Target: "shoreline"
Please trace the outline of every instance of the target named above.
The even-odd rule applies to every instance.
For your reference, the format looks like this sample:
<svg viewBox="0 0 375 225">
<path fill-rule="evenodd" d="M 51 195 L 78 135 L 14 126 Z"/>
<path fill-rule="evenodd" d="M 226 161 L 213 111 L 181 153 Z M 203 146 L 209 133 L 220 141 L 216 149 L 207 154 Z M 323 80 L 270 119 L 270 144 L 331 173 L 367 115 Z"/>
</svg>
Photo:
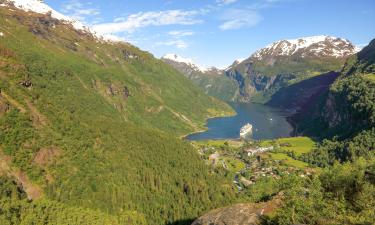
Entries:
<svg viewBox="0 0 375 225">
<path fill-rule="evenodd" d="M 208 130 L 207 123 L 208 125 L 208 120 L 212 119 L 221 118 L 232 117 L 237 115 L 238 113 L 232 108 L 232 106 L 230 107 L 233 109 L 234 113 L 229 113 L 229 115 L 227 116 L 209 116 L 205 118 L 205 124 L 204 129 L 190 132 L 186 134 L 180 136 L 179 138 L 184 140 L 191 141 L 193 140 L 189 140 L 185 138 L 188 136 L 196 133 L 201 133 L 206 131 Z"/>
</svg>

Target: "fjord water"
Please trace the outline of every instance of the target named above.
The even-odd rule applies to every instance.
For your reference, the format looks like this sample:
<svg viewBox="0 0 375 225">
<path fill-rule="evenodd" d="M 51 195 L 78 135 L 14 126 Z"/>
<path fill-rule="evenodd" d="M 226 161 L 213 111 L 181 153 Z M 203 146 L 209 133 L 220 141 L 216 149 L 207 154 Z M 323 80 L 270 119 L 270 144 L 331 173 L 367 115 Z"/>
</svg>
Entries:
<svg viewBox="0 0 375 225">
<path fill-rule="evenodd" d="M 213 118 L 208 120 L 207 123 L 208 130 L 203 132 L 191 134 L 186 137 L 186 139 L 191 140 L 220 139 L 235 139 L 239 138 L 239 129 L 247 123 L 253 124 L 253 132 L 251 139 L 259 140 L 264 139 L 271 139 L 283 137 L 289 137 L 292 131 L 292 126 L 288 123 L 286 118 L 291 113 L 279 109 L 260 104 L 250 103 L 234 103 L 230 105 L 237 111 L 237 115 L 232 117 L 227 117 Z"/>
</svg>

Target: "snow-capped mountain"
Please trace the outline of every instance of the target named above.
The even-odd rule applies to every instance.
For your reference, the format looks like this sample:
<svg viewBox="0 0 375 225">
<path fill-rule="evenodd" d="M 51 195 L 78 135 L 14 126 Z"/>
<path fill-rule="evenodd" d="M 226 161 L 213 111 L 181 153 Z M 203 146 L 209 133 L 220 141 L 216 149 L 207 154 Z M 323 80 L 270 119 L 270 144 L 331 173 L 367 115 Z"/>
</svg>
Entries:
<svg viewBox="0 0 375 225">
<path fill-rule="evenodd" d="M 69 17 L 62 14 L 56 11 L 42 1 L 40 0 L 7 0 L 0 6 L 6 6 L 10 4 L 12 4 L 16 7 L 25 11 L 30 11 L 38 13 L 43 14 L 51 13 L 51 17 L 52 17 L 56 19 L 62 20 L 68 23 L 71 23 L 75 29 L 84 30 L 89 29 L 80 22 L 75 20 L 74 20 Z"/>
<path fill-rule="evenodd" d="M 354 54 L 360 50 L 349 41 L 345 39 L 329 36 L 322 35 L 318 36 L 305 37 L 296 39 L 288 40 L 281 40 L 273 43 L 255 52 L 251 57 L 252 59 L 259 60 L 263 60 L 268 58 L 272 58 L 282 56 L 296 56 L 304 58 L 307 57 L 332 57 L 339 58 L 346 57 L 350 55 Z"/>
<path fill-rule="evenodd" d="M 239 58 L 241 59 L 236 59 L 233 63 L 225 68 L 224 71 L 226 71 L 236 67 L 236 66 L 240 64 L 248 58 Z"/>
<path fill-rule="evenodd" d="M 170 53 L 165 55 L 160 59 L 167 63 L 171 65 L 181 72 L 190 74 L 193 72 L 199 72 L 204 73 L 208 71 L 209 71 L 209 69 L 199 65 L 200 64 L 195 63 L 193 59 L 187 58 L 185 58 L 179 55 Z"/>
<path fill-rule="evenodd" d="M 72 25 L 76 30 L 84 31 L 90 33 L 94 36 L 99 40 L 114 42 L 121 41 L 121 39 L 113 35 L 103 35 L 98 33 L 86 26 L 82 23 L 63 14 L 55 10 L 46 4 L 41 0 L 5 0 L 0 6 L 1 7 L 6 7 L 13 6 L 19 9 L 23 10 L 27 12 L 33 12 L 41 14 L 50 14 L 51 17 Z"/>
</svg>

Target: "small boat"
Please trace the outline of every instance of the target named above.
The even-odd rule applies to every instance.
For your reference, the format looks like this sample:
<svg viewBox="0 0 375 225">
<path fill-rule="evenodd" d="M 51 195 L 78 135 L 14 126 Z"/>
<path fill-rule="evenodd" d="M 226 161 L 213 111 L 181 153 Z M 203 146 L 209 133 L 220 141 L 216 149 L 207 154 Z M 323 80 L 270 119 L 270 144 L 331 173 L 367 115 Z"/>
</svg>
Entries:
<svg viewBox="0 0 375 225">
<path fill-rule="evenodd" d="M 245 124 L 240 130 L 240 137 L 243 138 L 244 138 L 252 134 L 252 132 L 253 126 L 249 123 Z"/>
</svg>

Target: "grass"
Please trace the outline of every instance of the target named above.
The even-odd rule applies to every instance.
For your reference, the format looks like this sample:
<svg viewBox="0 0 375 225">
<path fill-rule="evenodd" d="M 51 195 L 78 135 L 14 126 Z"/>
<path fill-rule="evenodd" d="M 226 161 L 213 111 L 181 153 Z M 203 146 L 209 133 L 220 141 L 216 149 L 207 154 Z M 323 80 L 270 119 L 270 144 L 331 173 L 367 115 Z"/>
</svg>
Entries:
<svg viewBox="0 0 375 225">
<path fill-rule="evenodd" d="M 375 74 L 371 73 L 372 74 L 367 74 L 366 73 L 365 78 L 373 82 L 375 82 Z"/>
<path fill-rule="evenodd" d="M 202 140 L 198 141 L 193 141 L 196 143 L 202 145 L 206 145 L 214 147 L 221 147 L 225 145 L 225 143 L 228 143 L 228 146 L 231 147 L 237 148 L 242 146 L 243 142 L 234 140 Z"/>
<path fill-rule="evenodd" d="M 308 165 L 308 164 L 304 162 L 297 160 L 294 159 L 283 153 L 268 153 L 273 160 L 279 160 L 285 163 L 286 165 L 298 168 L 303 169 L 309 166 Z"/>
<path fill-rule="evenodd" d="M 245 168 L 245 163 L 242 161 L 241 160 L 230 157 L 222 157 L 221 159 L 225 162 L 228 167 L 228 171 L 229 170 L 232 172 L 237 172 Z"/>
<path fill-rule="evenodd" d="M 311 138 L 307 137 L 291 137 L 289 138 L 282 138 L 274 140 L 265 140 L 260 143 L 261 148 L 262 147 L 266 147 L 274 145 L 276 145 L 280 146 L 280 149 L 287 151 L 292 151 L 298 156 L 302 155 L 301 154 L 310 152 L 315 146 L 315 143 Z"/>
<path fill-rule="evenodd" d="M 311 138 L 305 137 L 293 137 L 289 138 L 282 138 L 277 140 L 277 142 L 279 145 L 288 144 L 291 146 L 281 146 L 279 147 L 283 150 L 289 151 L 292 151 L 298 156 L 304 153 L 308 153 L 309 152 L 315 147 L 315 143 Z"/>
</svg>

